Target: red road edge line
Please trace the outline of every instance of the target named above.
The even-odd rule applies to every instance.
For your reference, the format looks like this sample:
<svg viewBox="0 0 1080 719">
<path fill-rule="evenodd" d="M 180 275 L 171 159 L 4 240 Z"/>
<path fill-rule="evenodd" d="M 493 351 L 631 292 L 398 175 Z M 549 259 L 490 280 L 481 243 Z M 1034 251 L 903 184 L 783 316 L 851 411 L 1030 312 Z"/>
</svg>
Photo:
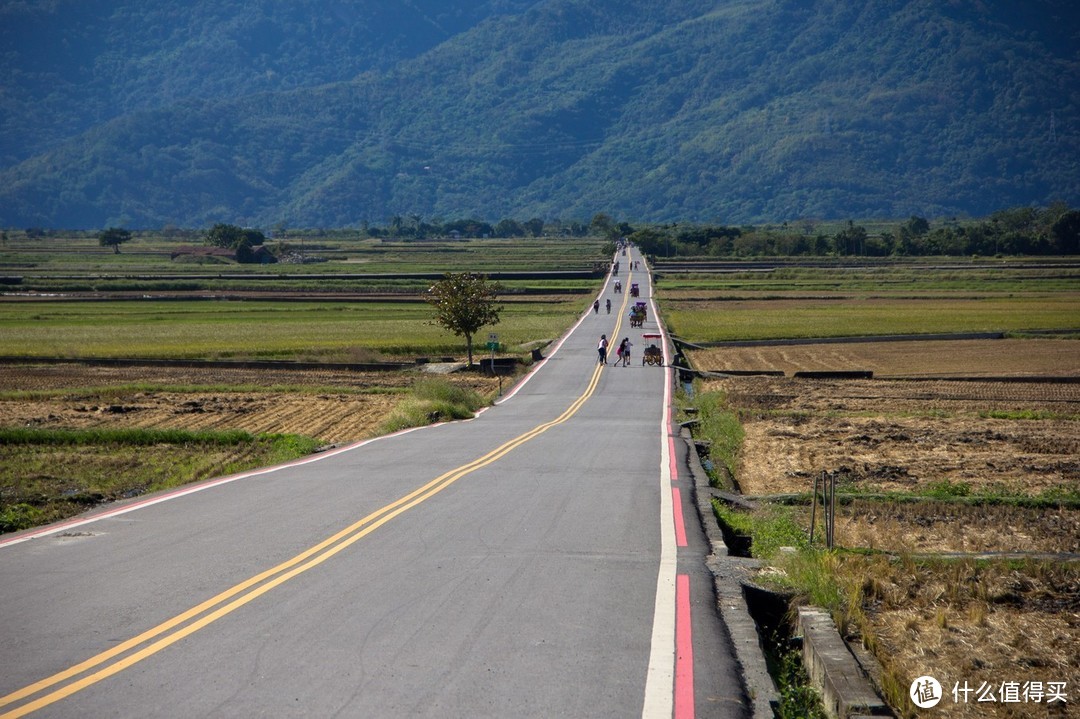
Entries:
<svg viewBox="0 0 1080 719">
<path fill-rule="evenodd" d="M 676 538 L 676 543 L 678 547 L 687 547 L 687 539 L 683 515 L 681 500 L 681 493 L 679 488 L 672 488 L 674 519 Z"/>
<path fill-rule="evenodd" d="M 676 654 L 674 685 L 673 719 L 695 719 L 693 643 L 689 575 L 679 574 L 676 578 L 676 604 L 675 608 Z M 674 409 L 669 400 L 666 408 L 665 424 L 668 431 L 668 441 L 670 481 L 678 481 L 678 464 L 675 446 L 675 436 L 671 429 L 674 423 Z M 677 544 L 680 548 L 687 546 L 680 489 L 672 486 L 674 517 Z M 673 380 L 671 368 L 667 366 L 667 383 Z M 664 335 L 665 345 L 667 338 L 666 333 L 661 326 L 660 332 Z M 653 311 L 657 317 L 655 303 L 651 303 Z"/>
<path fill-rule="evenodd" d="M 676 457 L 675 440 L 675 436 L 670 433 L 668 438 L 669 452 L 669 460 L 671 477 L 671 481 L 678 481 L 679 477 L 677 467 L 678 465 Z"/>
<path fill-rule="evenodd" d="M 690 580 L 688 575 L 678 575 L 676 587 L 676 661 L 675 676 L 674 719 L 693 719 L 695 715 L 694 696 L 693 651 L 690 595 Z"/>
</svg>

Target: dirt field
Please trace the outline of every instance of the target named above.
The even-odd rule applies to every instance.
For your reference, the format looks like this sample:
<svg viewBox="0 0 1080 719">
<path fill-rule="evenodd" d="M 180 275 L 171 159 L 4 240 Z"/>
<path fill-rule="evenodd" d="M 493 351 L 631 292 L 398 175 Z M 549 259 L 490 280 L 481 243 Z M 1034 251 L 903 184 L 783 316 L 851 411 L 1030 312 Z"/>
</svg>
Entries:
<svg viewBox="0 0 1080 719">
<path fill-rule="evenodd" d="M 428 375 L 420 372 L 373 372 L 163 368 L 112 368 L 64 364 L 4 367 L 0 375 L 0 392 L 73 390 L 69 396 L 36 398 L 33 394 L 0 399 L 0 425 L 54 428 L 133 427 L 184 429 L 240 429 L 255 433 L 293 433 L 311 436 L 329 444 L 367 438 L 388 415 L 409 385 Z M 454 374 L 445 377 L 483 392 L 495 391 L 499 380 L 472 375 Z M 179 388 L 183 391 L 159 391 L 142 387 Z"/>
<path fill-rule="evenodd" d="M 937 381 L 929 383 L 880 380 L 834 381 L 752 377 L 713 382 L 710 386 L 725 388 L 732 403 L 745 411 L 744 427 L 746 438 L 738 482 L 745 495 L 809 492 L 815 475 L 823 471 L 839 472 L 838 482 L 869 491 L 912 491 L 938 482 L 966 483 L 974 489 L 993 487 L 1025 494 L 1036 494 L 1048 488 L 1080 485 L 1080 384 L 951 382 Z M 980 416 L 980 412 L 1036 412 L 1053 411 L 1054 419 L 996 419 Z"/>
<path fill-rule="evenodd" d="M 1035 496 L 1050 490 L 1075 493 L 1080 489 L 1080 382 L 961 381 L 947 377 L 1076 376 L 1080 373 L 1080 343 L 1062 340 L 1002 340 L 943 343 L 875 343 L 744 348 L 693 354 L 696 367 L 714 369 L 782 369 L 788 377 L 749 376 L 707 380 L 705 389 L 723 391 L 742 418 L 745 437 L 736 481 L 749 496 L 811 492 L 814 477 L 824 470 L 836 472 L 840 485 L 849 491 L 918 493 L 943 483 L 979 494 L 994 492 Z M 1080 511 L 1068 508 L 1036 509 L 933 501 L 903 502 L 864 498 L 838 507 L 836 536 L 839 547 L 895 551 L 901 560 L 841 554 L 840 565 L 862 589 L 873 645 L 902 684 L 926 673 L 936 676 L 945 688 L 945 701 L 922 714 L 946 717 L 1080 716 Z M 1067 682 L 1068 703 L 953 702 L 952 688 L 966 682 L 975 690 L 985 681 L 999 694 L 1003 683 Z M 871 369 L 879 379 L 853 381 L 793 379 L 795 370 Z M 940 553 L 999 553 L 1060 553 L 1054 560 L 927 559 Z M 802 523 L 809 526 L 809 508 L 795 510 Z M 922 382 L 895 378 L 915 375 L 937 379 Z"/>
<path fill-rule="evenodd" d="M 790 376 L 796 371 L 855 370 L 873 371 L 875 377 L 917 376 L 921 377 L 1022 376 L 1080 376 L 1080 341 L 1052 339 L 1002 339 L 990 340 L 881 342 L 785 345 L 719 348 L 689 351 L 688 355 L 694 367 L 705 370 L 780 370 Z"/>
</svg>

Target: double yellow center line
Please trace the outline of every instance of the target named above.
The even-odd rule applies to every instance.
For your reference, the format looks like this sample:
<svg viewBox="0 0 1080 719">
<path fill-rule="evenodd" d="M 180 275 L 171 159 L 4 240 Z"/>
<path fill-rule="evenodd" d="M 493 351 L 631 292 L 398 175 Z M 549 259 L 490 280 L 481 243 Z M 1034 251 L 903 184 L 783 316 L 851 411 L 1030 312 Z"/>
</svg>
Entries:
<svg viewBox="0 0 1080 719">
<path fill-rule="evenodd" d="M 548 430 L 569 420 L 595 392 L 604 366 L 596 365 L 586 390 L 557 418 L 536 427 L 469 463 L 445 473 L 410 493 L 383 507 L 305 551 L 130 639 L 65 670 L 0 698 L 0 708 L 21 702 L 48 690 L 52 691 L 0 714 L 0 719 L 13 719 L 24 716 L 61 700 L 116 674 L 182 640 L 290 580 L 326 561 L 401 514 L 432 497 L 467 475 L 492 463 Z M 621 310 L 612 336 L 618 334 L 622 320 Z"/>
</svg>

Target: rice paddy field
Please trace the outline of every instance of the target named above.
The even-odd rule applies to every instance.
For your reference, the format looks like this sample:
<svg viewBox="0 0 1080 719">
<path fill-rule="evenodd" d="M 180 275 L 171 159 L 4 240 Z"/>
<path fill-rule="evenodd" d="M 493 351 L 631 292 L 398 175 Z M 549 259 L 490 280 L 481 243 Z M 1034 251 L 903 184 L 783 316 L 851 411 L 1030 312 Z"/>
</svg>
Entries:
<svg viewBox="0 0 1080 719">
<path fill-rule="evenodd" d="M 686 271 L 672 274 L 659 265 L 657 282 L 670 332 L 698 344 L 732 341 L 970 332 L 1021 332 L 1080 328 L 1080 266 L 1063 260 L 996 261 L 987 259 L 979 261 L 848 264 L 802 267 L 780 262 L 752 271 L 727 270 L 705 274 Z"/>
<path fill-rule="evenodd" d="M 94 301 L 78 300 L 0 303 L 0 332 L 5 356 L 314 359 L 346 361 L 363 355 L 388 359 L 435 355 L 464 356 L 465 342 L 432 322 L 432 308 L 421 300 L 368 302 L 242 300 L 191 300 Z M 542 300 L 506 302 L 499 325 L 492 327 L 509 351 L 526 352 L 529 345 L 558 337 L 592 301 L 584 296 L 553 295 Z"/>
<path fill-rule="evenodd" d="M 15 234 L 0 251 L 0 353 L 10 356 L 313 359 L 348 361 L 357 357 L 397 359 L 433 355 L 464 355 L 464 342 L 434 324 L 423 294 L 433 281 L 412 275 L 440 275 L 447 272 L 590 272 L 608 261 L 604 242 L 587 239 L 486 240 L 410 242 L 365 241 L 343 232 L 270 241 L 283 257 L 301 257 L 305 262 L 247 266 L 217 257 L 193 258 L 175 254 L 201 242 L 197 236 L 138 235 L 117 254 L 83 234 L 28 239 Z M 560 335 L 585 308 L 600 285 L 600 275 L 575 277 L 519 279 L 504 281 L 505 308 L 497 331 L 507 352 L 521 352 Z"/>
<path fill-rule="evenodd" d="M 524 240 L 469 239 L 465 240 L 393 241 L 360 238 L 356 232 L 295 234 L 282 239 L 268 239 L 265 244 L 286 260 L 273 265 L 243 264 L 219 257 L 188 253 L 203 244 L 201 233 L 184 231 L 170 234 L 138 233 L 115 254 L 111 248 L 101 248 L 92 233 L 72 233 L 30 238 L 14 232 L 0 249 L 0 276 L 22 278 L 24 288 L 36 289 L 181 289 L 237 287 L 303 288 L 304 276 L 328 276 L 338 287 L 399 289 L 424 286 L 390 278 L 365 279 L 356 275 L 384 275 L 470 271 L 482 273 L 590 270 L 608 259 L 605 241 L 587 238 L 535 238 Z"/>
</svg>

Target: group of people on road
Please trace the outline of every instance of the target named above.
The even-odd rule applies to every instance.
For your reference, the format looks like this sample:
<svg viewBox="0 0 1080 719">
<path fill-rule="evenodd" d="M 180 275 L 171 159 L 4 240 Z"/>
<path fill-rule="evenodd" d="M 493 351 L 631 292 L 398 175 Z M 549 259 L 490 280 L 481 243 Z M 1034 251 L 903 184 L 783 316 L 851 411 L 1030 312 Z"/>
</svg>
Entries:
<svg viewBox="0 0 1080 719">
<path fill-rule="evenodd" d="M 620 343 L 617 349 L 617 358 L 614 364 L 618 365 L 620 361 L 624 367 L 629 365 L 632 344 L 626 336 Z M 607 356 L 609 344 L 605 334 L 602 334 L 598 344 L 598 360 L 599 364 L 604 365 L 608 364 Z"/>
<path fill-rule="evenodd" d="M 617 358 L 614 364 L 622 363 L 623 367 L 629 365 L 632 344 L 628 337 L 624 337 L 616 349 Z M 597 347 L 599 364 L 608 365 L 608 353 L 609 343 L 606 334 L 602 334 Z M 619 249 L 622 255 L 626 256 L 629 244 L 624 237 L 619 243 Z M 614 291 L 619 294 L 622 290 L 622 284 L 617 279 L 614 283 Z M 596 300 L 593 305 L 594 315 L 599 313 L 600 301 Z M 607 299 L 605 303 L 607 314 L 611 313 L 611 299 Z M 630 260 L 629 265 L 631 269 L 639 268 L 639 262 Z M 620 264 L 617 260 L 613 266 L 613 275 L 617 275 Z"/>
</svg>

